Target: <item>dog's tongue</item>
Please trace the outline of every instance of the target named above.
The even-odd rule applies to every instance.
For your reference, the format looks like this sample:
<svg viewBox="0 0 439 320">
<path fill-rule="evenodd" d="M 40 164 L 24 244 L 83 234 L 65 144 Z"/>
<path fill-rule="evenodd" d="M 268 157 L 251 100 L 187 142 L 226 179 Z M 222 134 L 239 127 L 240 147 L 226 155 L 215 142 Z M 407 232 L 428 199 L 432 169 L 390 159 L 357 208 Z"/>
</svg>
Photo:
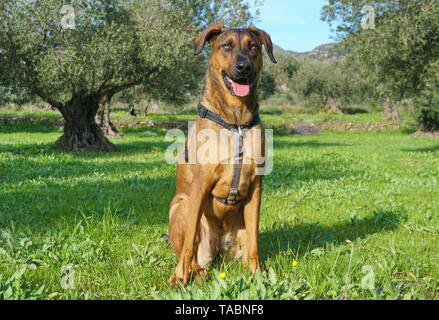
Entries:
<svg viewBox="0 0 439 320">
<path fill-rule="evenodd" d="M 248 84 L 241 84 L 237 83 L 232 80 L 231 81 L 233 90 L 236 95 L 240 97 L 244 97 L 248 95 L 250 91 L 250 85 Z"/>
</svg>

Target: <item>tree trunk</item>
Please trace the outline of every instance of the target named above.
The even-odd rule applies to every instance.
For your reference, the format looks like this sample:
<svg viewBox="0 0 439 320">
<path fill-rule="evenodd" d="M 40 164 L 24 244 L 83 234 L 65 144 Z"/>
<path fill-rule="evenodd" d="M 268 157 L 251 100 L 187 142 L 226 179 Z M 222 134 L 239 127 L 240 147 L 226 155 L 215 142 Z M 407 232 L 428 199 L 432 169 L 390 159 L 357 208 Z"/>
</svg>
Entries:
<svg viewBox="0 0 439 320">
<path fill-rule="evenodd" d="M 340 107 L 340 102 L 338 98 L 330 97 L 328 100 L 327 104 L 329 107 L 332 113 L 337 114 L 343 114 L 343 112 L 341 108 Z"/>
<path fill-rule="evenodd" d="M 389 98 L 387 98 L 384 104 L 384 109 L 383 116 L 382 118 L 387 121 L 397 122 L 401 122 L 402 120 L 399 113 L 398 108 L 398 103 Z"/>
<path fill-rule="evenodd" d="M 98 110 L 100 97 L 95 93 L 87 91 L 83 91 L 74 95 L 71 100 L 61 107 L 60 110 L 64 118 L 64 133 L 55 144 L 56 148 L 66 151 L 74 151 L 78 152 L 91 151 L 105 151 L 103 152 L 117 151 L 117 147 L 109 141 L 95 121 L 95 117 Z"/>
<path fill-rule="evenodd" d="M 159 104 L 156 100 L 152 100 L 148 105 L 148 107 L 145 112 L 145 116 L 146 114 L 156 114 L 161 113 L 161 109 Z"/>
<path fill-rule="evenodd" d="M 129 109 L 127 113 L 126 112 L 126 116 L 135 117 L 137 117 L 137 115 L 135 111 L 135 108 L 133 104 L 130 104 L 129 107 Z"/>
<path fill-rule="evenodd" d="M 114 94 L 113 92 L 109 92 L 104 94 L 101 98 L 99 102 L 99 108 L 96 117 L 96 122 L 101 129 L 104 134 L 108 137 L 117 138 L 121 137 L 121 135 L 115 126 L 110 119 L 110 109 L 111 99 Z"/>
<path fill-rule="evenodd" d="M 142 114 L 144 117 L 147 116 L 147 112 L 149 108 L 151 101 L 152 100 L 147 100 L 146 104 L 144 101 L 142 104 Z"/>
</svg>

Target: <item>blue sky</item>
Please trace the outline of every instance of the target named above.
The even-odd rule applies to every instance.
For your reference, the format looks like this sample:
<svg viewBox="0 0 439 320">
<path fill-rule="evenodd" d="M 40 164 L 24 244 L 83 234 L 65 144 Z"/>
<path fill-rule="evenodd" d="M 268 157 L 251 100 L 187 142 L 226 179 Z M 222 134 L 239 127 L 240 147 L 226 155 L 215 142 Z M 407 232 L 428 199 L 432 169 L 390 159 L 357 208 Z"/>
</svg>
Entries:
<svg viewBox="0 0 439 320">
<path fill-rule="evenodd" d="M 328 2 L 325 0 L 265 0 L 261 12 L 260 20 L 257 24 L 258 27 L 268 32 L 271 36 L 274 43 L 282 47 L 283 49 L 301 52 L 309 51 L 322 44 L 333 42 L 330 37 L 332 35 L 328 24 L 320 20 L 320 15 L 321 7 Z"/>
</svg>

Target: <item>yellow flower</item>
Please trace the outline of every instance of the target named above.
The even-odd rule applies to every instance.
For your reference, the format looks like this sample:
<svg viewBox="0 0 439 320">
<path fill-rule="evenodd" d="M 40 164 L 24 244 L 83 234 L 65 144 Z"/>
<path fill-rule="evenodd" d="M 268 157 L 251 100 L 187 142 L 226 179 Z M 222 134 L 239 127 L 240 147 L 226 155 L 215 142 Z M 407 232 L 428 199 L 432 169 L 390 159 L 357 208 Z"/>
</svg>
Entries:
<svg viewBox="0 0 439 320">
<path fill-rule="evenodd" d="M 227 276 L 225 272 L 219 274 L 219 278 L 224 280 Z"/>
<path fill-rule="evenodd" d="M 297 261 L 293 261 L 291 264 L 292 267 L 297 267 L 299 263 Z"/>
</svg>

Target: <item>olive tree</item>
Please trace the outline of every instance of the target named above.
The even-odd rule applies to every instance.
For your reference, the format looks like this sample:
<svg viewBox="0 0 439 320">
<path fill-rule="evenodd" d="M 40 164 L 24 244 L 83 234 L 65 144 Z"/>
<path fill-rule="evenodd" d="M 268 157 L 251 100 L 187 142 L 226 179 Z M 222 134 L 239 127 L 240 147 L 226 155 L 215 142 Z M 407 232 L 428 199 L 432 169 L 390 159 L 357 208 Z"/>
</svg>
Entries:
<svg viewBox="0 0 439 320">
<path fill-rule="evenodd" d="M 191 55 L 192 41 L 198 31 L 193 22 L 180 12 L 163 1 L 70 0 L 70 7 L 64 7 L 65 0 L 42 0 L 38 1 L 16 0 L 5 0 L 0 3 L 0 52 L 7 71 L 14 83 L 24 87 L 58 110 L 64 118 L 64 133 L 55 144 L 59 149 L 78 151 L 115 151 L 115 147 L 107 138 L 95 121 L 95 117 L 101 102 L 110 100 L 115 93 L 137 85 L 152 83 L 170 85 L 173 76 L 181 70 L 185 71 L 196 59 Z"/>
<path fill-rule="evenodd" d="M 262 100 L 266 99 L 278 92 L 287 93 L 291 91 L 291 84 L 296 73 L 298 68 L 298 62 L 296 58 L 290 54 L 286 54 L 277 50 L 276 55 L 277 64 L 264 64 L 264 68 L 261 75 L 260 80 L 259 86 L 260 96 Z M 268 55 L 264 58 L 267 59 Z"/>
<path fill-rule="evenodd" d="M 186 12 L 201 30 L 206 28 L 209 25 L 215 23 L 223 24 L 229 27 L 240 27 L 255 23 L 259 15 L 259 9 L 263 1 L 264 0 L 168 0 L 173 4 L 177 5 L 179 9 Z"/>
<path fill-rule="evenodd" d="M 417 120 L 421 131 L 416 134 L 419 136 L 425 135 L 430 136 L 432 132 L 437 137 L 439 137 L 439 59 L 431 68 L 428 73 L 426 84 L 414 100 L 417 111 Z"/>
<path fill-rule="evenodd" d="M 341 46 L 348 52 L 350 57 L 356 60 L 362 68 L 363 73 L 386 99 L 390 117 L 399 117 L 395 114 L 397 105 L 405 98 L 415 98 L 427 90 L 427 84 L 431 82 L 429 71 L 439 58 L 439 1 L 435 0 L 364 0 L 360 1 L 346 0 L 329 0 L 327 5 L 323 7 L 322 18 L 330 23 L 336 23 L 338 33 L 341 39 Z"/>
<path fill-rule="evenodd" d="M 328 108 L 332 113 L 342 113 L 341 106 L 341 99 L 346 97 L 348 94 L 348 82 L 347 75 L 343 73 L 338 64 L 331 62 L 310 61 L 305 59 L 301 61 L 298 71 L 290 82 L 293 89 L 306 103 L 306 105 L 320 109 Z"/>
</svg>

